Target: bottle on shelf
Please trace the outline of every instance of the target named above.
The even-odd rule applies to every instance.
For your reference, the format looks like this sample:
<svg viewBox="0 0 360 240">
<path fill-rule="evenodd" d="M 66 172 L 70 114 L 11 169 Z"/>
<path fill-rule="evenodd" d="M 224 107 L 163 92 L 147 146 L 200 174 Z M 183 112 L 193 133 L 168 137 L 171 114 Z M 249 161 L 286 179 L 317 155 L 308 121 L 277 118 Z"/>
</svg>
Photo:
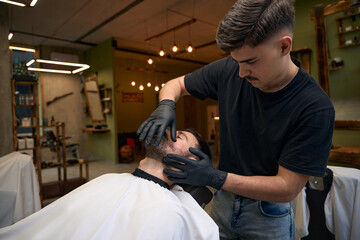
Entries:
<svg viewBox="0 0 360 240">
<path fill-rule="evenodd" d="M 51 125 L 54 126 L 56 125 L 56 120 L 55 122 L 54 116 L 52 116 L 51 121 Z"/>
</svg>

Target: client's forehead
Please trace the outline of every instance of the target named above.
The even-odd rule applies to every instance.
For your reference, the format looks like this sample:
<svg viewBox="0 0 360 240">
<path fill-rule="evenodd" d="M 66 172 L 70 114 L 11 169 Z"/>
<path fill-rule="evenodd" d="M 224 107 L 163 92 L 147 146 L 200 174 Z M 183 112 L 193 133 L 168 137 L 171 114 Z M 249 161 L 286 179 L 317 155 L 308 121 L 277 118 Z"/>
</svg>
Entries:
<svg viewBox="0 0 360 240">
<path fill-rule="evenodd" d="M 197 139 L 196 138 L 191 132 L 185 131 L 177 131 L 177 133 L 179 136 L 183 136 L 185 138 L 181 139 L 186 142 L 189 146 L 190 147 L 195 147 L 198 143 Z"/>
</svg>

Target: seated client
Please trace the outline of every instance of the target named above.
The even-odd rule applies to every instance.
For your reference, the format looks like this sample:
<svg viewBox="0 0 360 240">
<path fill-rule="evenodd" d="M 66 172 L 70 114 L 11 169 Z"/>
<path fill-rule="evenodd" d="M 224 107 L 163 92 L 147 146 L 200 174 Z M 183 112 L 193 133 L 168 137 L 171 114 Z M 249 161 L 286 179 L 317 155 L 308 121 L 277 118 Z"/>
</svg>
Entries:
<svg viewBox="0 0 360 240">
<path fill-rule="evenodd" d="M 209 154 L 209 148 L 197 133 L 191 130 L 177 131 L 177 142 L 172 142 L 169 132 L 165 134 L 160 144 L 156 147 L 152 144 L 146 147 L 146 155 L 132 174 L 128 173 L 118 174 L 105 174 L 85 184 L 28 217 L 10 226 L 0 229 L 0 239 L 110 239 L 165 239 L 219 239 L 218 227 L 214 222 L 192 197 L 179 186 L 170 181 L 163 172 L 164 166 L 161 159 L 169 153 L 179 154 L 196 160 L 196 156 L 189 153 L 189 147 L 193 147 Z"/>
</svg>

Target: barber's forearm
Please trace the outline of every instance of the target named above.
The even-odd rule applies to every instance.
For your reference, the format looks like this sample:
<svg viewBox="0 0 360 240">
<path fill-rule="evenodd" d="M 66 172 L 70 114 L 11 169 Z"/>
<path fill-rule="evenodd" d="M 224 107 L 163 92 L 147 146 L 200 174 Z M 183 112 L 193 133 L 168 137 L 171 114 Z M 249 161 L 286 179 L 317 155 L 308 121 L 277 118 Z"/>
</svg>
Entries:
<svg viewBox="0 0 360 240">
<path fill-rule="evenodd" d="M 289 181 L 281 176 L 243 176 L 229 173 L 227 179 L 221 189 L 231 192 L 235 194 L 254 199 L 267 201 L 280 202 L 288 202 L 293 200 L 301 190 L 304 186 L 309 176 L 302 175 L 296 182 Z"/>
<path fill-rule="evenodd" d="M 277 179 L 276 177 L 258 176 L 246 176 L 236 175 L 229 172 L 227 179 L 221 189 L 231 192 L 235 194 L 254 199 L 259 200 L 271 201 L 278 202 L 287 202 L 291 201 L 290 197 L 288 192 L 284 190 L 284 184 L 281 179 Z"/>
<path fill-rule="evenodd" d="M 177 102 L 182 96 L 189 95 L 185 87 L 184 80 L 184 76 L 182 76 L 168 81 L 165 85 L 161 90 L 159 96 L 159 101 L 166 99 L 169 99 L 175 101 L 173 102 Z"/>
</svg>

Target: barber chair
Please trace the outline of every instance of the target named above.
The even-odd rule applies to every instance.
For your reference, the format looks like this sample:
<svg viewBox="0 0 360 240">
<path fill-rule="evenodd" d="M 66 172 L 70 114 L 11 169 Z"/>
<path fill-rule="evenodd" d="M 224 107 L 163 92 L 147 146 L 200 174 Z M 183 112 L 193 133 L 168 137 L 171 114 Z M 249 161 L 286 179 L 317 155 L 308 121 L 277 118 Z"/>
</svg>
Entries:
<svg viewBox="0 0 360 240">
<path fill-rule="evenodd" d="M 204 207 L 211 201 L 213 197 L 213 193 L 206 187 L 204 186 L 200 187 L 184 184 L 179 184 L 182 188 L 192 196 L 202 208 L 206 208 Z"/>
<path fill-rule="evenodd" d="M 332 185 L 333 179 L 333 174 L 332 170 L 327 168 L 324 178 L 314 177 L 310 177 L 308 182 L 306 185 L 306 201 L 308 205 L 310 213 L 310 217 L 308 229 L 309 235 L 301 239 L 303 240 L 335 240 L 335 236 L 327 230 L 326 224 L 324 208 L 324 204 L 328 193 Z"/>
</svg>

